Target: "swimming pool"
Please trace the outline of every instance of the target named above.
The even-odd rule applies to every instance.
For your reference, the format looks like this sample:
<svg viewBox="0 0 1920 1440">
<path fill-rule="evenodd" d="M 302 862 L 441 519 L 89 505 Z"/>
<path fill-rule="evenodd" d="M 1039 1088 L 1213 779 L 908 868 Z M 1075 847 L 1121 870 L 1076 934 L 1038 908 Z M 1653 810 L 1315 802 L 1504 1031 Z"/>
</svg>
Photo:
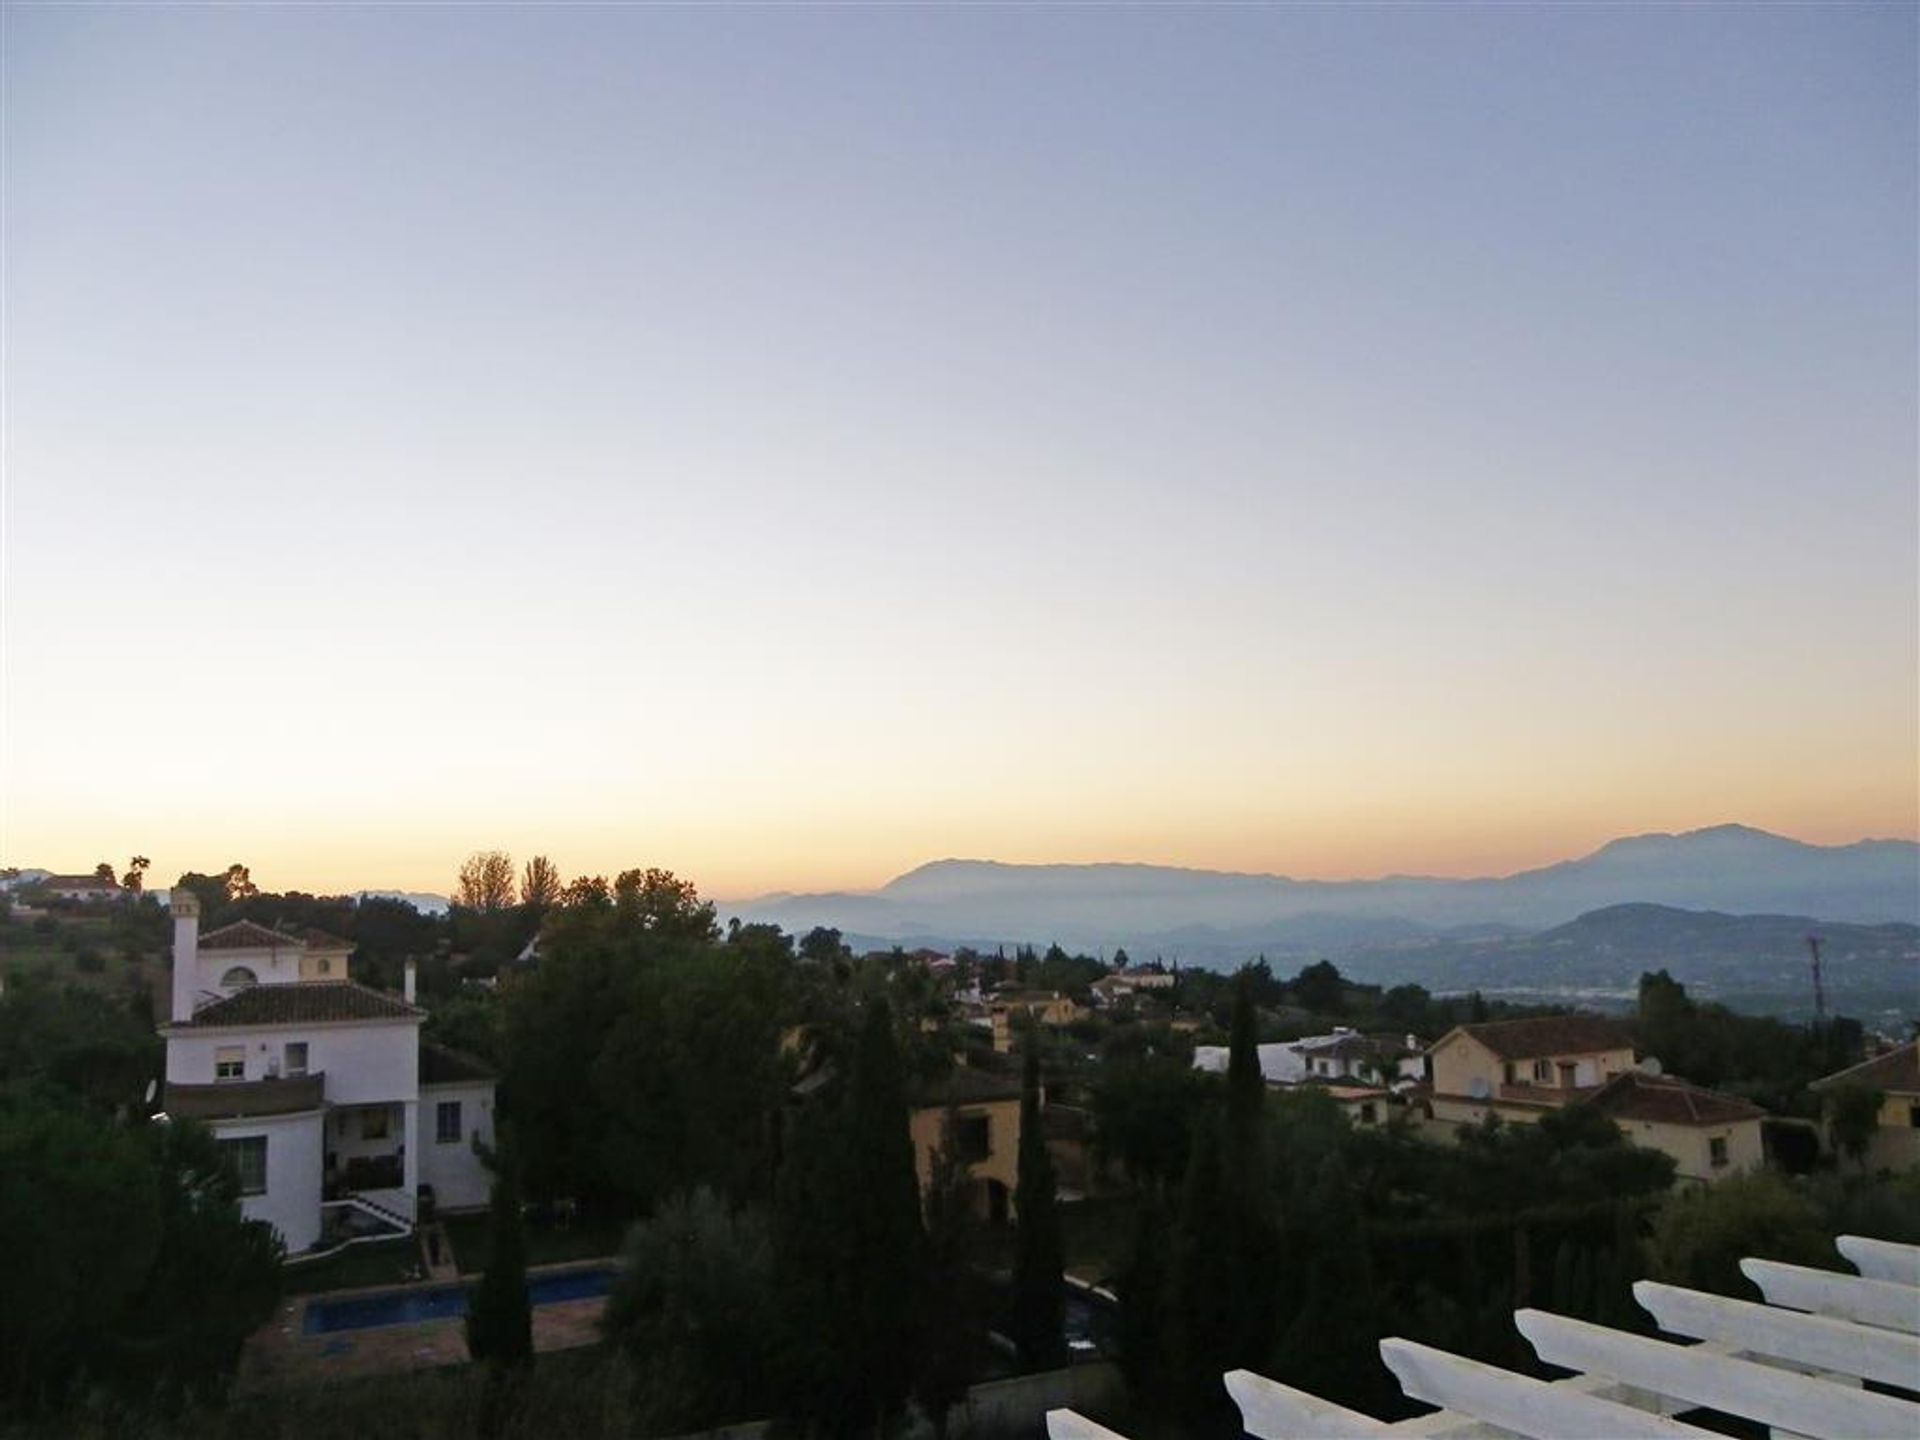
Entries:
<svg viewBox="0 0 1920 1440">
<path fill-rule="evenodd" d="M 461 1317 L 467 1312 L 471 1286 L 460 1284 L 423 1289 L 397 1290 L 339 1300 L 315 1299 L 307 1303 L 303 1324 L 304 1334 L 320 1334 Z M 540 1305 L 608 1295 L 614 1272 L 610 1265 L 529 1277 L 528 1288 L 529 1304 Z"/>
</svg>

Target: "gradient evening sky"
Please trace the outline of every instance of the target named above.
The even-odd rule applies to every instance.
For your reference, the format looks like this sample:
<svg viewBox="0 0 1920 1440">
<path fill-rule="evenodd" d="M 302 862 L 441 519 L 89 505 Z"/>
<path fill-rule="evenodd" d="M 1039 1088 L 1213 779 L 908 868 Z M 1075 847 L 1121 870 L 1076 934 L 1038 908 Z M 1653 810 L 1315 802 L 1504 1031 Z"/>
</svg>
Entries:
<svg viewBox="0 0 1920 1440">
<path fill-rule="evenodd" d="M 662 863 L 717 894 L 871 884 L 933 857 L 1141 860 L 1321 876 L 1502 871 L 1578 853 L 1617 834 L 1742 821 L 1825 842 L 1920 831 L 1920 505 L 1916 489 L 1916 9 L 1912 6 L 1189 8 L 9 7 L 5 11 L 5 862 L 71 868 L 148 853 L 159 878 L 242 859 L 268 888 L 447 887 L 470 848 L 550 853 L 567 873 Z"/>
</svg>

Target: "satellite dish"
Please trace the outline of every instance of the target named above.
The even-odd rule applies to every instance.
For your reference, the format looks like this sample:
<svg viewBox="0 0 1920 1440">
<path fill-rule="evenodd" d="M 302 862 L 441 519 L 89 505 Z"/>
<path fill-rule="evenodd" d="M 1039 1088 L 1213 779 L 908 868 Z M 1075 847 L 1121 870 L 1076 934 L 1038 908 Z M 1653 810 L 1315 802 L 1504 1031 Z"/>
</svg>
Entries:
<svg viewBox="0 0 1920 1440">
<path fill-rule="evenodd" d="M 1491 1094 L 1491 1088 L 1488 1081 L 1484 1077 L 1474 1076 L 1469 1083 L 1469 1093 L 1472 1098 L 1483 1100 L 1490 1098 Z"/>
</svg>

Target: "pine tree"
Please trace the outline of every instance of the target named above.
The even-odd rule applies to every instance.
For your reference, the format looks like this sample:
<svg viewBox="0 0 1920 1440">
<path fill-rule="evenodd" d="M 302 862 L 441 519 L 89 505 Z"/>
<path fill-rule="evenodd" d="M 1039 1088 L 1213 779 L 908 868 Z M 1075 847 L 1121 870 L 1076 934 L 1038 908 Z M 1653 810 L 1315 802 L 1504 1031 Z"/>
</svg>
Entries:
<svg viewBox="0 0 1920 1440">
<path fill-rule="evenodd" d="M 1063 1245 L 1052 1165 L 1046 1146 L 1039 1101 L 1039 1058 L 1037 1048 L 1029 1042 L 1023 1075 L 1016 1194 L 1016 1244 L 1010 1329 L 1022 1363 L 1029 1370 L 1052 1369 L 1065 1363 Z"/>
</svg>

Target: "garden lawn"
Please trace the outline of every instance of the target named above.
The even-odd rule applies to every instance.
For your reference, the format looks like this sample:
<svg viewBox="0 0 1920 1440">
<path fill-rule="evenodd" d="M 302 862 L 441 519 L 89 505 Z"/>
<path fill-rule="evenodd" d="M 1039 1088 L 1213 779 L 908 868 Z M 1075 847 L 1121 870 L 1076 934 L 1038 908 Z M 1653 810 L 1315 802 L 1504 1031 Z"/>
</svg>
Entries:
<svg viewBox="0 0 1920 1440">
<path fill-rule="evenodd" d="M 526 1221 L 525 1230 L 528 1267 L 578 1260 L 611 1257 L 618 1252 L 626 1227 L 624 1223 L 580 1219 L 566 1226 Z M 461 1274 L 476 1274 L 485 1271 L 490 1252 L 489 1220 L 485 1213 L 446 1218 L 443 1222 Z"/>
<path fill-rule="evenodd" d="M 283 1268 L 283 1292 L 288 1295 L 308 1294 L 343 1289 L 404 1284 L 418 1278 L 420 1251 L 416 1239 L 408 1238 L 353 1246 L 331 1258 Z"/>
</svg>

